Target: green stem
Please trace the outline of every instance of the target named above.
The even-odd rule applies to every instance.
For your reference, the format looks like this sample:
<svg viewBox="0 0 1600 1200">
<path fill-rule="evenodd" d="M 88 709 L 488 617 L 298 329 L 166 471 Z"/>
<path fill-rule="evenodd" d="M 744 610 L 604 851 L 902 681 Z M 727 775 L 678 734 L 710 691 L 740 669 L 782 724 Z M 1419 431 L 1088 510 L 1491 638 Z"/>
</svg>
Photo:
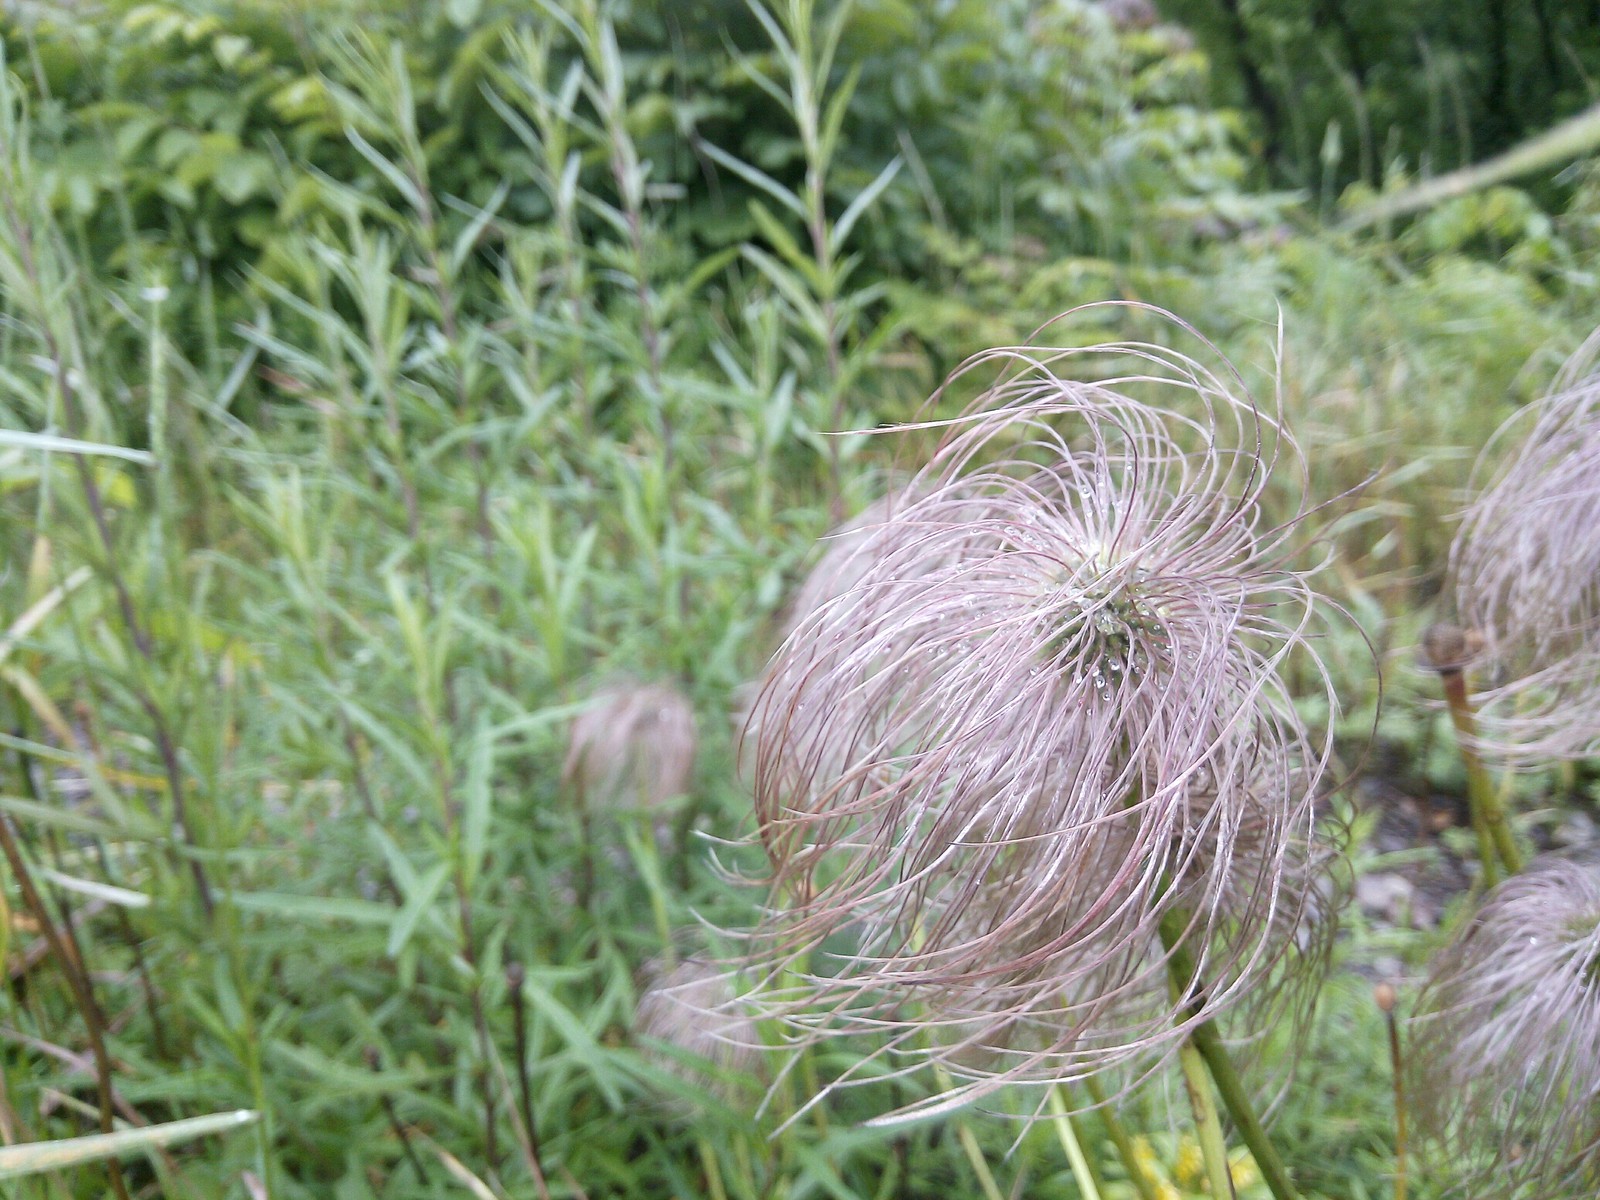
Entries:
<svg viewBox="0 0 1600 1200">
<path fill-rule="evenodd" d="M 1208 1020 L 1197 1023 L 1188 1035 L 1188 1040 L 1204 1061 L 1223 1103 L 1255 1160 L 1269 1189 L 1276 1200 L 1298 1200 L 1298 1195 L 1281 1160 L 1262 1126 L 1247 1092 L 1235 1071 L 1215 1025 Z M 1159 927 L 1160 936 L 1168 955 L 1168 969 L 1181 995 L 1189 995 L 1198 973 L 1193 953 L 1182 942 L 1188 919 L 1180 910 L 1170 910 L 1163 917 Z"/>
<path fill-rule="evenodd" d="M 1094 1169 L 1085 1155 L 1069 1107 L 1063 1099 L 1063 1088 L 1058 1085 L 1050 1090 L 1049 1102 L 1053 1117 L 1053 1123 L 1068 1159 L 1080 1192 L 1085 1200 L 1101 1200 L 1102 1190 Z"/>
<path fill-rule="evenodd" d="M 1091 1099 L 1096 1106 L 1101 1120 L 1139 1200 L 1160 1200 L 1160 1196 L 1141 1163 L 1132 1138 L 1117 1116 L 1097 1078 L 1090 1076 L 1084 1082 Z"/>
<path fill-rule="evenodd" d="M 1179 1055 L 1187 1094 L 1196 1124 L 1196 1129 L 1211 1196 L 1227 1199 L 1234 1195 L 1228 1161 L 1226 1144 L 1205 1064 L 1192 1041 L 1186 1040 L 1180 1048 Z"/>
<path fill-rule="evenodd" d="M 1004 1195 L 993 1175 L 968 1123 L 963 1116 L 957 1116 L 954 1121 L 958 1140 L 976 1175 L 986 1200 L 1005 1200 Z M 949 1090 L 954 1086 L 951 1077 L 944 1067 L 935 1063 L 934 1068 L 935 1076 L 942 1089 Z M 813 1082 L 807 1085 L 815 1092 L 817 1085 Z"/>
<path fill-rule="evenodd" d="M 1523 863 L 1522 856 L 1506 817 L 1504 806 L 1480 758 L 1473 747 L 1477 734 L 1475 713 L 1467 694 L 1464 673 L 1460 668 L 1440 671 L 1441 682 L 1456 733 L 1458 745 L 1467 774 L 1469 799 L 1475 825 L 1481 824 L 1480 837 L 1486 836 L 1509 874 L 1520 873 Z M 1492 886 L 1498 875 L 1485 860 L 1485 883 Z"/>
<path fill-rule="evenodd" d="M 957 1137 L 979 1181 L 985 1200 L 1007 1200 L 994 1177 L 978 1144 L 969 1124 L 964 1120 L 958 1120 L 956 1127 Z"/>
<path fill-rule="evenodd" d="M 716 1154 L 706 1136 L 702 1135 L 697 1138 L 697 1148 L 705 1175 L 708 1193 L 712 1200 L 728 1200 Z"/>
</svg>

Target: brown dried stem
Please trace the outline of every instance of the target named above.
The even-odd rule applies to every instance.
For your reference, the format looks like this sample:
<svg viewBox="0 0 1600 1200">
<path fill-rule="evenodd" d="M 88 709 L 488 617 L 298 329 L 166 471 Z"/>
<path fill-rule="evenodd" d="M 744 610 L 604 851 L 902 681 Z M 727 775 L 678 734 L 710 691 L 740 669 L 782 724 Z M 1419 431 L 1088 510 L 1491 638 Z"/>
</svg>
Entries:
<svg viewBox="0 0 1600 1200">
<path fill-rule="evenodd" d="M 73 995 L 85 1026 L 93 1059 L 101 1132 L 112 1133 L 114 1104 L 110 1061 L 104 1041 L 104 1024 L 86 968 L 60 933 L 33 881 L 31 873 L 12 833 L 10 819 L 0 814 L 0 849 L 10 866 L 25 905 L 47 940 Z M 119 1164 L 115 1158 L 108 1161 L 108 1177 L 117 1200 L 131 1200 Z"/>
<path fill-rule="evenodd" d="M 1408 1127 L 1404 1081 L 1404 1063 L 1398 1025 L 1394 1012 L 1396 997 L 1395 989 L 1387 983 L 1377 985 L 1374 994 L 1375 1000 L 1383 1014 L 1386 1023 L 1393 1079 L 1396 1129 L 1394 1200 L 1406 1200 L 1407 1180 Z"/>
</svg>

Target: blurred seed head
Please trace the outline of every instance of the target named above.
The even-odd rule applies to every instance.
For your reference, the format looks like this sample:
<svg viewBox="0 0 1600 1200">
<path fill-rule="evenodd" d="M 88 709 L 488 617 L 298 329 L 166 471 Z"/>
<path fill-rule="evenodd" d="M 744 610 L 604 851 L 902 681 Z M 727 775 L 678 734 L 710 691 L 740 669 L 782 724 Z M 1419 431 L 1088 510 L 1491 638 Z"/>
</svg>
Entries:
<svg viewBox="0 0 1600 1200">
<path fill-rule="evenodd" d="M 1467 630 L 1448 622 L 1435 622 L 1427 627 L 1422 635 L 1421 646 L 1423 665 L 1442 674 L 1464 670 L 1483 652 L 1483 636 L 1475 630 Z"/>
<path fill-rule="evenodd" d="M 1593 369 L 1599 334 L 1563 371 L 1554 394 L 1518 412 L 1498 430 L 1481 455 L 1477 475 L 1484 483 L 1465 513 L 1451 552 L 1449 581 L 1461 624 L 1480 636 L 1484 650 L 1479 660 L 1479 749 L 1513 767 L 1600 754 L 1600 484 L 1600 373 Z"/>
<path fill-rule="evenodd" d="M 872 562 L 867 550 L 873 531 L 891 517 L 898 506 L 903 506 L 909 497 L 897 490 L 874 502 L 856 516 L 840 525 L 820 541 L 821 554 L 790 602 L 782 631 L 786 638 L 806 619 L 826 603 L 847 592 L 858 583 Z"/>
<path fill-rule="evenodd" d="M 1274 526 L 1261 505 L 1275 466 L 1297 496 L 1299 453 L 1282 429 L 1245 397 L 1237 376 L 1153 345 L 1127 343 L 1070 350 L 1011 347 L 976 356 L 957 375 L 998 368 L 1001 378 L 959 419 L 914 428 L 943 430 L 939 449 L 902 498 L 865 530 L 851 560 L 852 583 L 802 617 L 770 665 L 749 715 L 759 836 L 771 862 L 772 903 L 750 954 L 767 971 L 766 1008 L 802 1038 L 875 1031 L 911 1066 L 935 1058 L 967 1082 L 952 1100 L 1007 1082 L 1070 1079 L 1133 1059 L 1155 1069 L 1193 1022 L 1278 996 L 1276 966 L 1322 943 L 1301 919 L 1327 909 L 1313 879 L 1322 860 L 1312 817 L 1330 746 L 1302 726 L 1276 668 L 1297 652 L 1332 713 L 1337 702 L 1307 636 L 1320 617 L 1308 579 L 1287 566 L 1289 537 L 1304 509 Z M 1173 1000 L 1157 929 L 1166 914 L 1180 913 L 1206 989 Z M 1093 367 L 1109 373 L 1102 383 L 1076 383 L 1065 372 Z M 1135 400 L 1136 391 L 1170 397 L 1174 410 Z"/>
<path fill-rule="evenodd" d="M 785 607 L 779 636 L 786 639 L 824 604 L 845 593 L 858 583 L 872 561 L 868 551 L 871 534 L 907 499 L 899 489 L 869 504 L 863 511 L 833 529 L 819 541 L 820 554 Z M 762 741 L 755 702 L 760 692 L 759 681 L 745 683 L 736 690 L 732 714 L 737 744 L 737 766 L 742 782 L 753 785 L 755 747 Z"/>
<path fill-rule="evenodd" d="M 1454 943 L 1436 959 L 1410 1025 L 1408 1070 L 1417 1126 L 1430 1141 L 1440 1178 L 1448 1181 L 1448 1195 L 1514 1197 L 1518 1200 L 1559 1200 L 1594 1195 L 1600 1167 L 1600 867 L 1564 859 L 1544 859 L 1496 888 Z"/>
<path fill-rule="evenodd" d="M 637 1004 L 633 1032 L 647 1047 L 657 1043 L 654 1060 L 671 1074 L 705 1088 L 726 1100 L 738 1093 L 738 1080 L 755 1078 L 760 1071 L 760 1037 L 756 1023 L 736 995 L 728 973 L 716 964 L 702 958 L 687 958 L 673 965 L 664 959 L 652 960 L 643 970 L 644 989 Z"/>
<path fill-rule="evenodd" d="M 689 790 L 697 746 L 696 727 L 692 703 L 673 687 L 625 681 L 608 686 L 596 694 L 592 704 L 572 722 L 562 781 L 577 791 L 583 803 L 591 806 L 654 809 Z"/>
<path fill-rule="evenodd" d="M 1140 30 L 1152 28 L 1160 22 L 1160 15 L 1152 0 L 1101 0 L 1099 7 L 1107 16 L 1114 28 L 1120 30 Z"/>
</svg>

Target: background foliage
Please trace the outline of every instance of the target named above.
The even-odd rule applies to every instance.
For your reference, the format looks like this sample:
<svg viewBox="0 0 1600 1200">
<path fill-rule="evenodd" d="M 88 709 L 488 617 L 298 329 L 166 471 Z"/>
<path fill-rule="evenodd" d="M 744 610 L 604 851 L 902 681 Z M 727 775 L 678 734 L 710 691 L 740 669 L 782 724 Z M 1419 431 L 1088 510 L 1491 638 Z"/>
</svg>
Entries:
<svg viewBox="0 0 1600 1200">
<path fill-rule="evenodd" d="M 841 1064 L 809 1059 L 753 1120 L 768 1079 L 695 1076 L 633 1026 L 646 961 L 692 948 L 697 918 L 738 926 L 755 899 L 711 868 L 708 840 L 748 832 L 729 724 L 817 536 L 878 493 L 893 463 L 871 439 L 824 435 L 909 415 L 960 358 L 1089 301 L 1123 298 L 1171 306 L 1232 353 L 1264 399 L 1279 387 L 1333 521 L 1326 583 L 1394 664 L 1382 734 L 1403 783 L 1454 787 L 1406 662 L 1471 456 L 1503 414 L 1541 389 L 1594 321 L 1600 193 L 1592 170 L 1461 198 L 1403 227 L 1356 237 L 1324 226 L 1344 183 L 1476 156 L 1578 104 L 1597 25 L 1582 5 L 1465 9 L 1446 20 L 1429 5 L 1171 4 L 1169 26 L 1127 4 L 974 0 L 753 8 L 735 3 L 108 2 L 9 6 L 0 117 L 0 461 L 0 797 L 20 854 L 4 894 L 10 992 L 0 1012 L 0 1138 L 9 1143 L 92 1132 L 102 1100 L 132 1126 L 244 1107 L 264 1114 L 256 1126 L 128 1163 L 130 1190 L 176 1197 L 530 1195 L 628 1196 L 924 1196 L 974 1193 L 989 1170 L 1011 1194 L 1074 1195 L 1068 1164 L 1049 1129 L 982 1118 L 873 1132 L 858 1121 L 908 1100 L 902 1085 L 852 1092 L 768 1140 L 802 1092 Z M 1312 1081 L 1279 1114 L 1293 1166 L 1313 1192 L 1351 1198 L 1383 1191 L 1391 1134 L 1381 1023 L 1358 980 L 1332 987 Z M 691 788 L 662 807 L 582 805 L 561 778 L 570 722 L 604 683 L 669 682 L 693 701 L 701 737 Z M 1156 1096 L 1131 1113 L 1168 1188 L 1200 1188 L 1174 1121 Z M 1377 690 L 1359 646 L 1339 647 L 1352 735 L 1371 725 Z M 1398 963 L 1420 939 L 1356 923 L 1351 961 Z M 103 1166 L 20 1184 L 49 1197 L 104 1194 Z M 1164 336 L 1132 314 L 1067 324 L 1060 337 Z M 1482 21 L 1518 22 L 1500 76 L 1484 75 Z M 1228 18 L 1247 22 L 1237 62 L 1208 56 Z M 1267 106 L 1241 82 L 1247 56 L 1274 98 Z M 44 434 L 93 443 L 102 453 L 49 451 Z M 39 887 L 49 924 L 26 903 L 19 862 Z M 1431 32 L 1415 44 L 1390 35 L 1411 14 Z M 1562 52 L 1548 71 L 1541 27 Z"/>
</svg>

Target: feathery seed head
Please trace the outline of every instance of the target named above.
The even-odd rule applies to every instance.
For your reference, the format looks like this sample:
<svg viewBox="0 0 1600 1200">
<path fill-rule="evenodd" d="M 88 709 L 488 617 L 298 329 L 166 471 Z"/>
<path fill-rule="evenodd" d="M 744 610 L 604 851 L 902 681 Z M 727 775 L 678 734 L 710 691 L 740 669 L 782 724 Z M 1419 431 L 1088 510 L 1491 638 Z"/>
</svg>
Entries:
<svg viewBox="0 0 1600 1200">
<path fill-rule="evenodd" d="M 657 1042 L 679 1053 L 657 1055 L 658 1062 L 671 1074 L 703 1085 L 710 1081 L 725 1098 L 735 1090 L 738 1079 L 754 1077 L 759 1068 L 759 1032 L 751 1015 L 739 1002 L 727 973 L 714 963 L 700 958 L 689 958 L 672 965 L 661 959 L 652 960 L 642 971 L 647 985 L 637 1003 L 633 1033 L 647 1043 Z"/>
<path fill-rule="evenodd" d="M 576 788 L 583 801 L 608 806 L 655 808 L 688 791 L 698 742 L 692 703 L 672 687 L 626 681 L 605 687 L 572 723 L 562 777 L 565 784 Z"/>
<path fill-rule="evenodd" d="M 1478 741 L 1481 750 L 1510 766 L 1535 765 L 1557 759 L 1589 757 L 1600 751 L 1600 539 L 1594 535 L 1600 524 L 1600 373 L 1591 365 L 1600 345 L 1599 332 L 1587 349 L 1567 365 L 1552 395 L 1517 412 L 1491 439 L 1479 460 L 1479 472 L 1489 480 L 1466 511 L 1450 553 L 1451 588 L 1461 622 L 1481 635 L 1483 647 Z"/>
<path fill-rule="evenodd" d="M 1491 892 L 1470 924 L 1434 964 L 1413 1019 L 1409 1063 L 1418 1126 L 1430 1139 L 1454 1195 L 1494 1195 L 1526 1200 L 1559 1200 L 1594 1193 L 1600 1164 L 1600 867 L 1559 858 L 1540 861 Z"/>
<path fill-rule="evenodd" d="M 1158 1064 L 1190 1026 L 1239 1005 L 1279 960 L 1301 953 L 1300 917 L 1312 908 L 1313 798 L 1328 762 L 1328 745 L 1304 729 L 1275 670 L 1289 653 L 1302 649 L 1332 712 L 1335 701 L 1306 635 L 1316 618 L 1309 582 L 1283 564 L 1291 523 L 1269 528 L 1260 507 L 1273 466 L 1298 465 L 1295 446 L 1276 423 L 1194 359 L 1147 344 L 1125 343 L 1077 350 L 1001 349 L 975 357 L 962 372 L 1000 366 L 1002 378 L 961 418 L 914 427 L 944 431 L 938 450 L 899 503 L 860 535 L 851 584 L 802 618 L 770 665 L 750 715 L 758 828 L 772 865 L 773 902 L 751 955 L 770 969 L 767 1008 L 803 1037 L 875 1029 L 913 1059 L 939 1058 L 975 1092 L 1007 1080 L 1070 1079 L 1128 1059 Z M 1202 964 L 1203 993 L 1172 999 L 1157 929 L 1169 912 L 1182 916 L 1185 942 Z M 1124 368 L 1100 384 L 1077 383 L 1064 373 L 1082 362 Z M 1189 411 L 1157 409 L 1128 393 L 1165 390 Z"/>
</svg>

